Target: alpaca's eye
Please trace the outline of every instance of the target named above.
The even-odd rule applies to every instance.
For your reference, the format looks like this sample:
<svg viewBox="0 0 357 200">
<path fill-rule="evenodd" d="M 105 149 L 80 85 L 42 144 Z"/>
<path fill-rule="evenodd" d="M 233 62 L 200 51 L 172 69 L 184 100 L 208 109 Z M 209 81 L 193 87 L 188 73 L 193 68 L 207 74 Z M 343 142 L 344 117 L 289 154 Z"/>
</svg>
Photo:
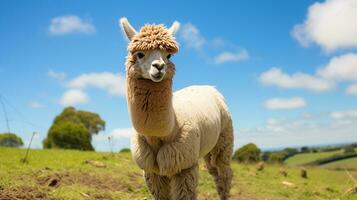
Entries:
<svg viewBox="0 0 357 200">
<path fill-rule="evenodd" d="M 137 55 L 139 59 L 143 58 L 145 55 L 142 53 L 138 53 Z"/>
<path fill-rule="evenodd" d="M 170 59 L 172 55 L 173 54 L 169 54 L 165 57 L 168 59 Z"/>
</svg>

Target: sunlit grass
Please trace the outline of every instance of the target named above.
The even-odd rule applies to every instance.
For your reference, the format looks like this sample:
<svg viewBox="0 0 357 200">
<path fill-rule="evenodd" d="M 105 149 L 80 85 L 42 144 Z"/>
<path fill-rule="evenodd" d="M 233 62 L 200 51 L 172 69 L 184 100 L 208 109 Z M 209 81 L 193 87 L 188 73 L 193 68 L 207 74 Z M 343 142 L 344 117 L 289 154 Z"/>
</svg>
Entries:
<svg viewBox="0 0 357 200">
<path fill-rule="evenodd" d="M 107 153 L 87 152 L 68 150 L 31 150 L 28 164 L 23 164 L 19 162 L 25 153 L 23 149 L 8 148 L 0 148 L 0 188 L 18 188 L 24 186 L 28 186 L 46 192 L 48 199 L 80 200 L 85 199 L 151 199 L 142 177 L 142 172 L 132 161 L 130 153 L 111 154 Z M 263 171 L 257 171 L 255 165 L 242 165 L 237 163 L 233 163 L 234 175 L 232 193 L 232 199 L 269 199 L 274 200 L 307 199 L 340 199 L 349 200 L 356 199 L 356 196 L 348 195 L 343 194 L 349 188 L 353 186 L 353 184 L 344 171 L 331 171 L 326 169 L 316 168 L 307 169 L 308 173 L 308 179 L 300 178 L 300 169 L 297 167 L 284 167 L 289 176 L 285 177 L 279 174 L 281 166 L 275 165 L 267 165 Z M 202 161 L 200 163 L 199 199 L 218 199 L 213 180 L 206 170 Z M 40 181 L 57 174 L 63 176 L 62 183 L 55 187 L 50 187 Z M 85 163 L 86 160 L 95 160 L 105 164 L 106 167 L 100 168 Z M 284 186 L 283 180 L 293 184 L 293 186 Z M 356 171 L 351 171 L 353 176 L 357 176 Z"/>
</svg>

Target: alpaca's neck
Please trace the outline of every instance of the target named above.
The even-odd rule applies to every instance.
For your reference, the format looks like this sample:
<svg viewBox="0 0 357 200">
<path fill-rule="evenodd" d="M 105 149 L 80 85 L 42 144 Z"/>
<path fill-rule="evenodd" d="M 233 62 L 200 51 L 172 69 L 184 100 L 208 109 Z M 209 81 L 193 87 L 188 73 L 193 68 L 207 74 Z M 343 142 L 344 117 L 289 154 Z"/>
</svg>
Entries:
<svg viewBox="0 0 357 200">
<path fill-rule="evenodd" d="M 132 121 L 135 130 L 141 134 L 148 136 L 168 136 L 172 131 L 174 127 L 175 121 L 174 112 L 172 106 L 172 80 L 170 79 L 161 81 L 157 83 L 150 80 L 144 79 L 139 79 L 127 76 L 127 88 L 128 106 Z"/>
</svg>

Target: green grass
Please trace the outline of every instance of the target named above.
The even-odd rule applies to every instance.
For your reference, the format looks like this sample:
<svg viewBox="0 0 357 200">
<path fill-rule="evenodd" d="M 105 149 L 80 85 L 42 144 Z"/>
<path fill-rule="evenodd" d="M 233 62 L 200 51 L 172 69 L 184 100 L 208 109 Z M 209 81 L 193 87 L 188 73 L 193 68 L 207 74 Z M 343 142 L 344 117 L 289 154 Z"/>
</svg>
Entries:
<svg viewBox="0 0 357 200">
<path fill-rule="evenodd" d="M 332 151 L 330 152 L 309 153 L 303 153 L 297 154 L 287 159 L 284 163 L 290 166 L 301 165 L 308 163 L 309 163 L 318 159 L 326 158 L 337 154 L 342 154 L 342 151 Z"/>
<path fill-rule="evenodd" d="M 58 200 L 111 199 L 151 199 L 144 182 L 141 171 L 133 162 L 129 153 L 121 153 L 113 155 L 109 153 L 83 152 L 68 150 L 31 150 L 29 164 L 21 164 L 20 160 L 24 154 L 25 150 L 10 148 L 0 148 L 0 200 L 1 194 L 9 193 L 26 196 L 30 199 L 29 195 L 35 193 L 43 199 Z M 264 199 L 271 200 L 295 200 L 332 199 L 349 200 L 356 199 L 355 195 L 344 195 L 345 191 L 354 185 L 344 171 L 335 171 L 319 168 L 308 168 L 308 179 L 304 179 L 299 176 L 300 171 L 299 167 L 286 167 L 285 169 L 288 173 L 288 177 L 284 177 L 279 174 L 281 166 L 269 165 L 262 171 L 257 171 L 255 165 L 244 165 L 233 163 L 234 176 L 231 194 L 233 199 L 250 200 Z M 218 199 L 213 180 L 201 162 L 200 166 L 199 199 Z M 99 168 L 85 163 L 86 160 L 95 160 L 105 164 L 106 168 Z M 293 187 L 282 185 L 283 180 L 293 183 Z M 58 182 L 54 187 L 48 186 L 57 177 Z M 356 177 L 357 171 L 351 171 L 352 175 Z M 18 199 L 27 199 L 23 197 Z"/>
<path fill-rule="evenodd" d="M 357 158 L 349 158 L 351 159 L 346 159 L 322 165 L 321 166 L 321 167 L 331 169 L 357 169 Z"/>
</svg>

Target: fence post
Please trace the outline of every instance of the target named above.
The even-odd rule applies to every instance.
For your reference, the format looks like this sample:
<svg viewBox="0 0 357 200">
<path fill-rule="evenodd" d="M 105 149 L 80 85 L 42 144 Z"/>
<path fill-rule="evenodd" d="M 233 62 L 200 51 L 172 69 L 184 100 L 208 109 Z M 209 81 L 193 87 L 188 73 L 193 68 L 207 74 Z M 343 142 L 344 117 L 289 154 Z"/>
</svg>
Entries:
<svg viewBox="0 0 357 200">
<path fill-rule="evenodd" d="M 26 151 L 26 153 L 23 159 L 21 159 L 21 162 L 24 163 L 28 163 L 28 156 L 29 152 L 33 139 L 36 134 L 36 132 L 33 132 L 33 133 L 30 140 L 28 147 Z"/>
</svg>

